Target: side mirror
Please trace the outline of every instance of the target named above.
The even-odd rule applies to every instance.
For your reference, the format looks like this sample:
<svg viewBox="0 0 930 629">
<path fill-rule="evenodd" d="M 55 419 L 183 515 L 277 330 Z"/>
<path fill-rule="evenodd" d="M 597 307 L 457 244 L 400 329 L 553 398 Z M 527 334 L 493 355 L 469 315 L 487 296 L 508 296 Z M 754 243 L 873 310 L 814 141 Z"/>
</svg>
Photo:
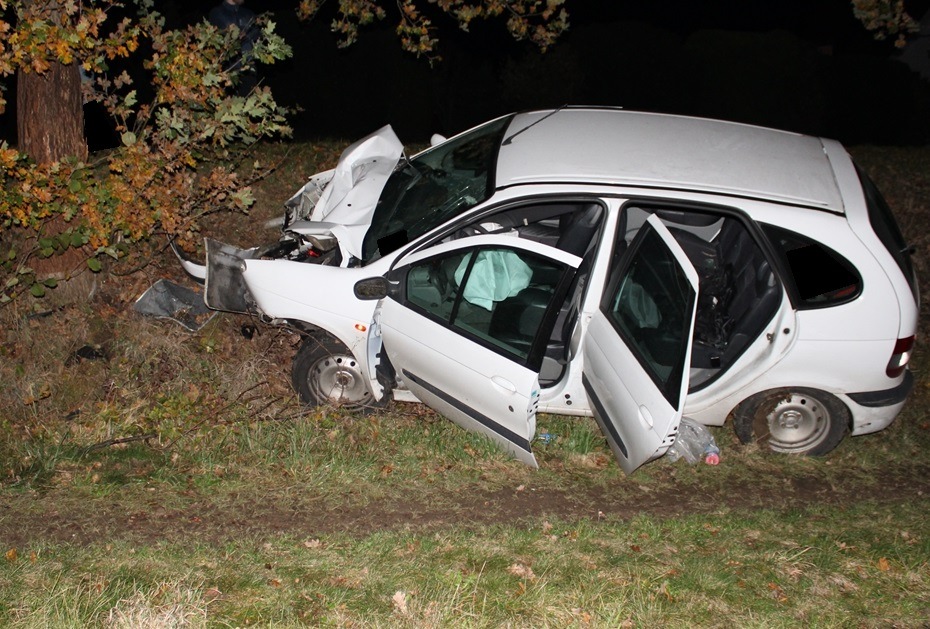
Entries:
<svg viewBox="0 0 930 629">
<path fill-rule="evenodd" d="M 445 142 L 448 139 L 444 136 L 439 134 L 433 134 L 430 139 L 430 147 L 434 147 Z"/>
<path fill-rule="evenodd" d="M 385 277 L 379 276 L 359 280 L 354 286 L 354 293 L 356 297 L 361 300 L 379 300 L 389 295 L 392 291 L 392 285 Z"/>
</svg>

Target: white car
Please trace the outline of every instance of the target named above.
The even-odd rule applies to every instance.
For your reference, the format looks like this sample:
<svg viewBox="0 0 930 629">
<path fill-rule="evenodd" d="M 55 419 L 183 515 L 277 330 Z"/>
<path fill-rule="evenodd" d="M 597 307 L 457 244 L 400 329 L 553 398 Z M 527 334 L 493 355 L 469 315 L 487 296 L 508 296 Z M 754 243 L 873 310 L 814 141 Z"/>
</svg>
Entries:
<svg viewBox="0 0 930 629">
<path fill-rule="evenodd" d="M 532 449 L 538 412 L 594 416 L 626 473 L 663 454 L 675 440 L 682 415 L 714 427 L 730 418 L 741 441 L 760 440 L 778 452 L 819 455 L 830 451 L 846 436 L 880 431 L 895 420 L 914 381 L 906 367 L 915 341 L 919 294 L 908 248 L 881 194 L 836 141 L 728 122 L 600 108 L 566 108 L 507 115 L 448 139 L 436 136 L 430 149 L 408 159 L 389 126 L 347 148 L 336 168 L 315 176 L 288 202 L 282 238 L 271 245 L 244 250 L 208 240 L 206 266 L 185 262 L 188 272 L 205 280 L 205 302 L 213 309 L 252 313 L 307 333 L 293 363 L 293 382 L 304 402 L 373 406 L 393 399 L 424 402 L 464 428 L 485 433 L 526 464 L 537 465 Z"/>
</svg>

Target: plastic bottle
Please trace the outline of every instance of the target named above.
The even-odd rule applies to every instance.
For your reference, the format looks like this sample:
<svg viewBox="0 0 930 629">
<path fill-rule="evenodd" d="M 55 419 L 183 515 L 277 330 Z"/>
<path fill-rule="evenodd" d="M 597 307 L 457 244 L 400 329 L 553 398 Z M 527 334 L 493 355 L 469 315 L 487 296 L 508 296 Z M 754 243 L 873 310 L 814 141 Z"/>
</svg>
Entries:
<svg viewBox="0 0 930 629">
<path fill-rule="evenodd" d="M 719 448 L 717 447 L 715 443 L 711 442 L 705 449 L 704 454 L 704 460 L 707 465 L 715 466 L 719 464 L 720 460 L 719 454 L 720 452 Z"/>
</svg>

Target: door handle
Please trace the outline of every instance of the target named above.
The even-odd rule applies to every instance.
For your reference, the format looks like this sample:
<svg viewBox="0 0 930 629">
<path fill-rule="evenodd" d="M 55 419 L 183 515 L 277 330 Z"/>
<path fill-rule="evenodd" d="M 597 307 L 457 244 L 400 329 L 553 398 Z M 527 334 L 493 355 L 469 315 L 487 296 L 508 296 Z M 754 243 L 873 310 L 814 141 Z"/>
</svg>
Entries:
<svg viewBox="0 0 930 629">
<path fill-rule="evenodd" d="M 497 386 L 509 392 L 514 393 L 517 391 L 516 387 L 513 383 L 506 379 L 500 376 L 495 375 L 491 377 L 491 381 Z"/>
<path fill-rule="evenodd" d="M 645 424 L 650 428 L 652 428 L 654 424 L 654 420 L 646 406 L 642 405 L 639 408 L 640 417 Z"/>
</svg>

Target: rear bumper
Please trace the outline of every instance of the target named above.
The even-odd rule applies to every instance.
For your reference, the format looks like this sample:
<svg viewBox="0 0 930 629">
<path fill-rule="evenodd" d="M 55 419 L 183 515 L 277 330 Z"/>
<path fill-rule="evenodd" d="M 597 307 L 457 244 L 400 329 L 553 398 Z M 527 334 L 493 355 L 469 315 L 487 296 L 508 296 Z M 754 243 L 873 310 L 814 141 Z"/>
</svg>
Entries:
<svg viewBox="0 0 930 629">
<path fill-rule="evenodd" d="M 842 396 L 850 409 L 853 418 L 852 435 L 868 434 L 882 430 L 892 423 L 902 409 L 907 398 L 914 386 L 914 376 L 910 371 L 906 371 L 901 383 L 893 388 L 887 390 L 852 393 Z"/>
<path fill-rule="evenodd" d="M 861 406 L 873 408 L 891 406 L 903 403 L 913 388 L 914 384 L 914 378 L 912 372 L 907 370 L 901 383 L 895 387 L 887 390 L 856 393 L 849 393 L 848 397 Z"/>
</svg>

